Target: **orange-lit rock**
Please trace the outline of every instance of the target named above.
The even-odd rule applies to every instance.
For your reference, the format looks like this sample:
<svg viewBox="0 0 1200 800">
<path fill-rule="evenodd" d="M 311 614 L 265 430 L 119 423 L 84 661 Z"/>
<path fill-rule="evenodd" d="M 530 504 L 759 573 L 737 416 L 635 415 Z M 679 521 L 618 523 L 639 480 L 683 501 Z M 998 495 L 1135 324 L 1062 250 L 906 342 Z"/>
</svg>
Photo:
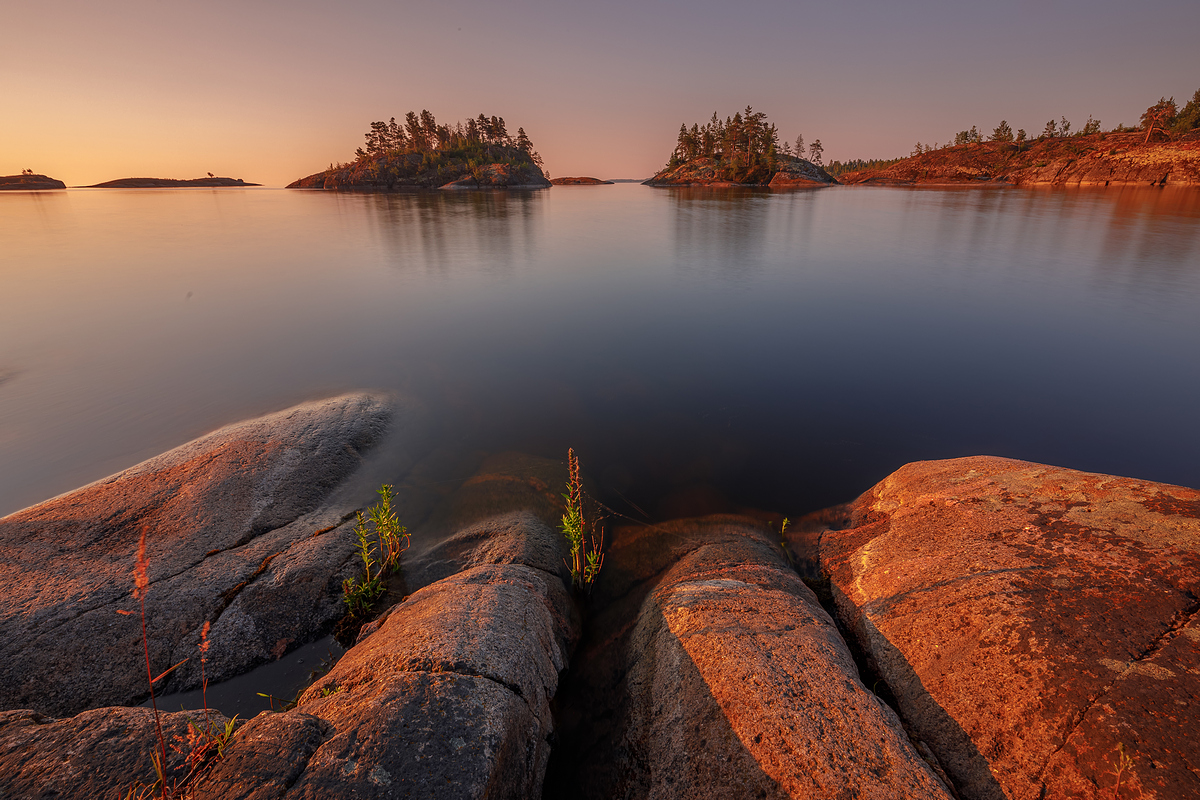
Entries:
<svg viewBox="0 0 1200 800">
<path fill-rule="evenodd" d="M 784 560 L 775 535 L 754 521 L 743 517 L 709 517 L 654 526 L 621 528 L 615 535 L 597 591 L 593 641 L 577 657 L 579 676 L 567 703 L 566 760 L 551 779 L 558 794 L 598 798 L 862 797 L 949 798 L 949 793 L 909 741 L 896 715 L 862 683 L 849 651 L 817 599 Z"/>
<path fill-rule="evenodd" d="M 819 548 L 840 613 L 895 694 L 906 722 L 936 753 L 963 798 L 1176 798 L 1200 796 L 1200 701 L 1200 491 L 997 458 L 977 457 L 910 464 L 890 476 L 853 504 L 849 529 L 821 534 Z"/>
</svg>

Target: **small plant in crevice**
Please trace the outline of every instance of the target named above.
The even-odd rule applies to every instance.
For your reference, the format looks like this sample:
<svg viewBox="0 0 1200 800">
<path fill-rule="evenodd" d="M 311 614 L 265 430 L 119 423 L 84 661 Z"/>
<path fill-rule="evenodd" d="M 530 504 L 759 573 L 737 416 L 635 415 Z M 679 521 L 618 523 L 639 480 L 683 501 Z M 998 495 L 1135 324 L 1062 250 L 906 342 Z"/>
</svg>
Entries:
<svg viewBox="0 0 1200 800">
<path fill-rule="evenodd" d="M 358 540 L 360 556 L 364 566 L 364 575 L 360 580 L 346 579 L 343 583 L 344 600 L 350 615 L 362 619 L 370 614 L 374 604 L 385 592 L 387 578 L 401 569 L 400 555 L 409 547 L 410 536 L 405 527 L 401 525 L 392 507 L 394 487 L 385 484 L 378 490 L 381 500 L 369 509 L 365 517 L 362 512 L 357 512 L 355 531 Z"/>
<path fill-rule="evenodd" d="M 598 577 L 604 561 L 603 548 L 603 527 L 593 515 L 591 519 L 585 514 L 584 503 L 585 496 L 580 477 L 578 460 L 572 449 L 568 449 L 568 465 L 569 475 L 566 492 L 562 496 L 565 502 L 565 507 L 560 528 L 569 545 L 569 559 L 565 562 L 570 572 L 573 586 L 576 590 L 590 591 Z"/>
<path fill-rule="evenodd" d="M 790 566 L 795 569 L 795 564 L 787 544 L 786 535 L 786 530 L 790 523 L 789 519 L 785 517 L 782 521 L 780 529 L 780 546 L 784 556 Z"/>
<path fill-rule="evenodd" d="M 202 727 L 189 718 L 187 736 L 175 736 L 169 749 L 183 757 L 185 769 L 181 777 L 171 779 L 168 775 L 168 747 L 155 694 L 155 686 L 190 659 L 184 659 L 156 676 L 152 674 L 146 623 L 146 598 L 149 588 L 146 540 L 147 530 L 142 528 L 134 569 L 134 597 L 139 603 L 143 650 L 152 709 L 154 714 L 156 745 L 150 756 L 157 780 L 152 784 L 136 783 L 123 796 L 123 800 L 179 799 L 189 797 L 210 767 L 222 757 L 235 732 L 237 717 L 228 720 L 224 726 L 214 726 L 207 705 L 207 679 L 204 671 L 209 645 L 210 622 L 206 621 L 201 631 L 200 649 L 204 722 Z M 119 614 L 130 615 L 138 612 L 118 610 Z"/>
<path fill-rule="evenodd" d="M 1125 774 L 1132 768 L 1134 761 L 1126 752 L 1123 743 L 1118 743 L 1113 759 L 1112 770 L 1115 780 L 1113 795 L 1113 800 L 1119 800 L 1122 784 Z"/>
</svg>

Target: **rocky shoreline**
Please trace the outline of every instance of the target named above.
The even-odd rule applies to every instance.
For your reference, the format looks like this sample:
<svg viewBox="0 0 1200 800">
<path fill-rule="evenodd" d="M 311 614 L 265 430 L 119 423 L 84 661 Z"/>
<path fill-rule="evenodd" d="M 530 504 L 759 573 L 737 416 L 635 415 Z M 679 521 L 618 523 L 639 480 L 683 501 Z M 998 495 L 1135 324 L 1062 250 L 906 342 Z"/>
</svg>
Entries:
<svg viewBox="0 0 1200 800">
<path fill-rule="evenodd" d="M 693 158 L 677 166 L 664 169 L 648 180 L 644 181 L 643 185 L 665 187 L 708 187 L 719 188 L 745 186 L 768 186 L 772 188 L 809 188 L 836 185 L 840 182 L 831 176 L 821 167 L 807 160 L 777 153 L 774 168 L 765 182 L 751 183 L 733 182 L 723 177 L 728 168 L 717 159 L 709 157 Z"/>
<path fill-rule="evenodd" d="M 128 706 L 144 698 L 145 674 L 132 598 L 134 550 L 146 529 L 150 562 L 147 612 L 155 670 L 195 653 L 203 623 L 211 623 L 209 668 L 229 677 L 326 633 L 339 613 L 342 580 L 359 569 L 350 519 L 382 479 L 400 486 L 396 502 L 412 532 L 399 601 L 359 633 L 356 644 L 289 709 L 244 720 L 193 796 L 218 798 L 383 797 L 683 797 L 1177 798 L 1200 794 L 1196 730 L 1200 716 L 1200 491 L 985 456 L 903 466 L 852 503 L 810 515 L 781 534 L 779 517 L 725 515 L 619 528 L 611 533 L 603 572 L 590 598 L 571 592 L 558 520 L 566 471 L 558 462 L 516 453 L 463 457 L 438 449 L 423 432 L 420 408 L 397 398 L 360 394 L 311 403 L 227 428 L 87 487 L 0 519 L 0 576 L 10 588 L 0 611 L 0 797 L 119 796 L 136 781 L 152 781 L 153 712 Z M 174 691 L 199 684 L 191 661 L 166 680 Z M 187 711 L 165 716 L 168 733 L 186 731 Z M 187 766 L 176 753 L 168 765 L 175 775 Z"/>
<path fill-rule="evenodd" d="M 247 187 L 260 186 L 261 184 L 249 183 L 242 180 L 224 177 L 205 177 L 193 179 L 133 178 L 125 178 L 108 181 L 79 188 L 208 188 Z"/>
<path fill-rule="evenodd" d="M 39 174 L 24 173 L 18 175 L 0 176 L 0 190 L 21 191 L 47 190 L 66 189 L 65 182 Z"/>
<path fill-rule="evenodd" d="M 1022 143 L 988 141 L 942 148 L 911 157 L 882 170 L 863 170 L 842 175 L 840 180 L 847 185 L 917 185 L 921 184 L 986 185 L 1177 186 L 1200 186 L 1200 130 L 1169 141 L 1145 142 L 1145 133 L 1103 133 L 1080 136 L 1045 138 Z"/>
</svg>

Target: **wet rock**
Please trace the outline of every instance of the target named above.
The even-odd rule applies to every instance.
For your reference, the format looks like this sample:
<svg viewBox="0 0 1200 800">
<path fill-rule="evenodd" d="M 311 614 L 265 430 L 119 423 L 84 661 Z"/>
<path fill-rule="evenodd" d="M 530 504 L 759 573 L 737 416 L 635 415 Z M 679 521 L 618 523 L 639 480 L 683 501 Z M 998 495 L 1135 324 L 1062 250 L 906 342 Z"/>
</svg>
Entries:
<svg viewBox="0 0 1200 800">
<path fill-rule="evenodd" d="M 641 528 L 622 528 L 615 535 L 597 591 L 592 643 L 576 658 L 580 669 L 564 702 L 564 751 L 557 757 L 547 796 L 624 797 L 950 797 L 907 738 L 897 716 L 862 684 L 849 651 L 816 598 L 784 560 L 775 535 L 751 519 L 736 517 L 712 517 Z"/>
<path fill-rule="evenodd" d="M 507 452 L 487 457 L 472 475 L 442 501 L 426 522 L 411 530 L 411 546 L 404 559 L 405 580 L 411 591 L 469 568 L 486 564 L 524 564 L 564 578 L 569 577 L 565 565 L 567 552 L 562 534 L 557 529 L 562 513 L 562 502 L 559 493 L 568 479 L 564 463 L 520 453 Z"/>
<path fill-rule="evenodd" d="M 1175 798 L 1200 796 L 1200 749 L 1194 732 L 1200 727 L 1200 491 L 997 458 L 977 457 L 906 465 L 858 499 L 852 510 L 852 527 L 820 536 L 820 554 L 841 614 L 894 692 L 905 720 L 934 751 L 964 798 L 1119 797 Z"/>
<path fill-rule="evenodd" d="M 222 429 L 106 479 L 0 519 L 0 580 L 7 589 L 0 603 L 0 708 L 29 708 L 62 716 L 95 706 L 138 703 L 147 693 L 140 616 L 132 596 L 135 554 L 142 531 L 146 531 L 150 586 L 146 602 L 147 628 L 155 674 L 186 657 L 192 660 L 169 678 L 164 692 L 199 686 L 198 642 L 203 624 L 211 622 L 208 678 L 219 681 L 315 637 L 341 613 L 340 582 L 355 573 L 353 532 L 339 523 L 371 493 L 348 479 L 360 469 L 364 453 L 381 439 L 396 411 L 388 399 L 358 393 L 312 403 Z M 411 424 L 412 413 L 406 411 L 398 427 Z"/>
<path fill-rule="evenodd" d="M 45 798 L 124 797 L 129 788 L 154 783 L 156 776 L 150 759 L 158 742 L 154 713 L 146 708 L 108 708 L 87 711 L 68 719 L 54 719 L 26 710 L 0 712 L 0 796 L 8 800 L 29 800 Z M 211 711 L 206 724 L 203 712 L 177 712 L 161 715 L 163 735 L 168 744 L 167 773 L 169 781 L 181 780 L 188 772 L 184 754 L 171 749 L 170 744 L 181 744 L 187 739 L 189 722 L 198 725 L 212 724 L 214 730 L 223 731 L 227 719 Z"/>
</svg>

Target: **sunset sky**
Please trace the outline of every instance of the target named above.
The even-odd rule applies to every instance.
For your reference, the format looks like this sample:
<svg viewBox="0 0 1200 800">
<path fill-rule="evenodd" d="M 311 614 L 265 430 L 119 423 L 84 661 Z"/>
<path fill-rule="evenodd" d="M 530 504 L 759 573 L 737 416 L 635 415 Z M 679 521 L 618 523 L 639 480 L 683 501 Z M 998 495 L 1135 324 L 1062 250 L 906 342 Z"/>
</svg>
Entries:
<svg viewBox="0 0 1200 800">
<path fill-rule="evenodd" d="M 450 0 L 314 2 L 310 0 L 112 0 L 105 2 L 7 0 L 0 9 L 6 44 L 0 50 L 0 175 L 30 168 L 76 185 L 129 176 L 194 177 L 210 172 L 278 186 L 351 157 L 370 121 L 427 108 L 445 123 L 484 112 L 526 129 L 553 176 L 648 177 L 667 160 L 679 125 L 753 105 L 778 125 L 783 138 L 822 139 L 828 159 L 905 156 L 916 141 L 941 143 L 972 124 L 989 133 L 1002 117 L 1032 133 L 1064 114 L 1078 129 L 1090 114 L 1109 126 L 1136 123 L 1141 111 L 1163 94 L 1185 102 L 1200 85 L 1200 4 L 1192 0 L 1019 0 L 984 4 L 930 0 L 917 3 L 622 0 L 582 2 Z"/>
</svg>

